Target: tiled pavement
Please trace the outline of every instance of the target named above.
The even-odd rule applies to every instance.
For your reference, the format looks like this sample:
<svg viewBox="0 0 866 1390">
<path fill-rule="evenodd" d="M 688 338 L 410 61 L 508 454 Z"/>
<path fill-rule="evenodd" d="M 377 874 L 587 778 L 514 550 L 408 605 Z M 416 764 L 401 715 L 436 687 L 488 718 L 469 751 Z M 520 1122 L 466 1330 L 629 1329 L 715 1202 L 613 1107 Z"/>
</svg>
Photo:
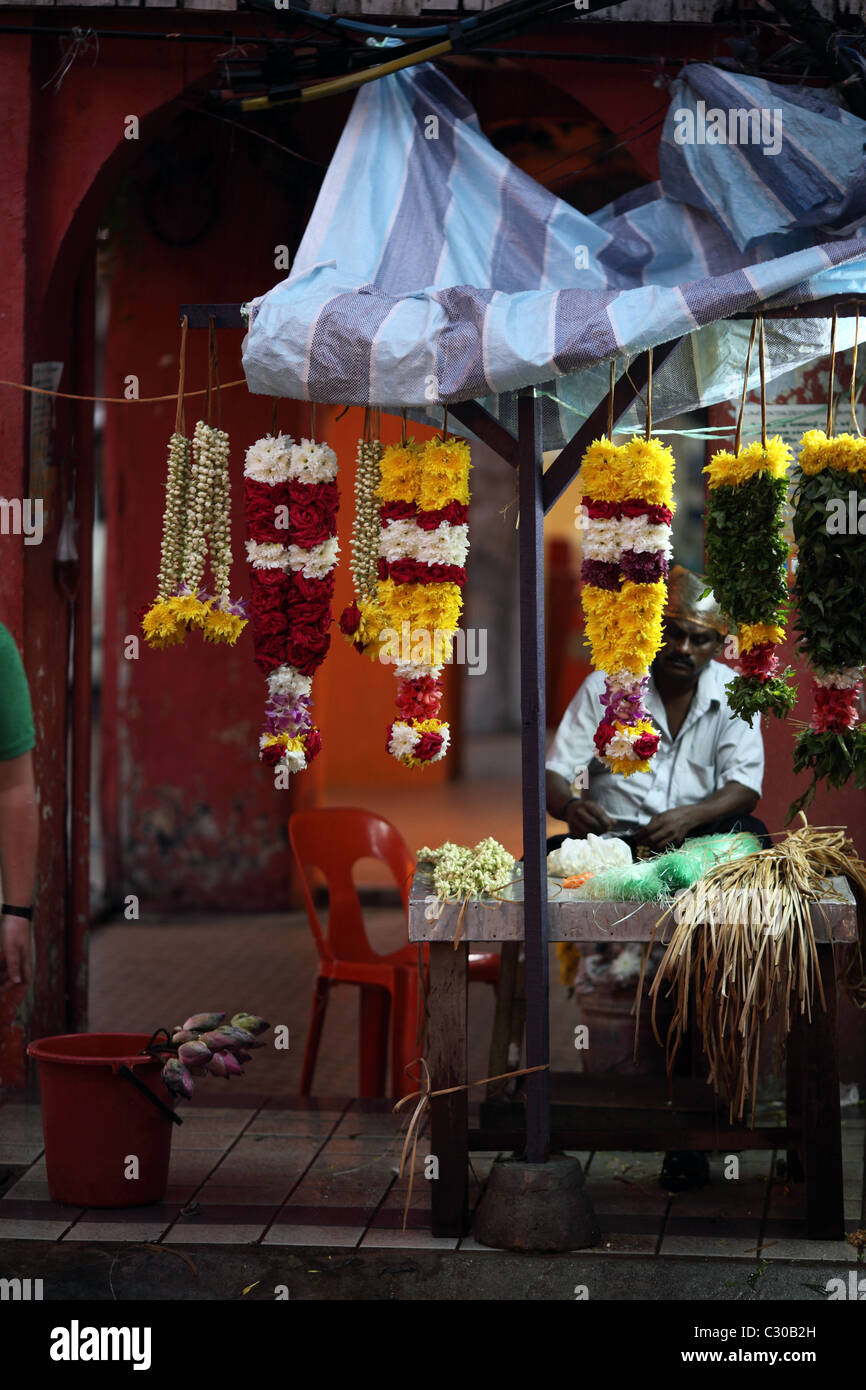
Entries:
<svg viewBox="0 0 866 1390">
<path fill-rule="evenodd" d="M 421 1249 L 484 1251 L 472 1238 L 441 1240 L 430 1235 L 429 1186 L 423 1175 L 424 1141 L 420 1142 L 406 1231 L 401 1230 L 409 1177 L 397 1178 L 405 1119 L 394 1115 L 389 1102 L 279 1096 L 245 1103 L 239 1091 L 232 1106 L 185 1106 L 182 1126 L 174 1129 L 169 1184 L 162 1202 L 132 1209 L 83 1209 L 53 1204 L 48 1193 L 38 1106 L 12 1102 L 0 1108 L 0 1167 L 12 1165 L 17 1173 L 0 1200 L 0 1239 L 62 1243 L 95 1242 Z M 737 1181 L 724 1178 L 724 1156 L 712 1156 L 712 1183 L 702 1190 L 670 1196 L 657 1185 L 663 1155 L 604 1152 L 580 1155 L 604 1237 L 594 1253 L 855 1262 L 856 1250 L 847 1242 L 806 1241 L 802 1235 L 803 1189 L 776 1176 L 776 1153 L 741 1153 Z M 866 1227 L 863 1181 L 865 1122 L 858 1107 L 843 1123 L 846 1230 Z M 472 1155 L 471 1200 L 475 1206 L 495 1155 Z"/>
</svg>

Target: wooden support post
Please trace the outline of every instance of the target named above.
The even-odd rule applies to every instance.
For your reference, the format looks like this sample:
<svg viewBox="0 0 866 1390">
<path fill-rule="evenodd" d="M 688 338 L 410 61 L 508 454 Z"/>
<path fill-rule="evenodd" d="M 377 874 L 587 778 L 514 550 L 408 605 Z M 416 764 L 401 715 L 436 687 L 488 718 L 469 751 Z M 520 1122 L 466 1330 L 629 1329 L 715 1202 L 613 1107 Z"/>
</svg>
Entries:
<svg viewBox="0 0 866 1390">
<path fill-rule="evenodd" d="M 456 950 L 451 942 L 431 943 L 429 962 L 429 1004 L 428 1061 L 433 1091 L 464 1084 L 468 1081 L 468 946 L 462 943 Z M 431 1183 L 432 1236 L 449 1237 L 465 1235 L 468 1223 L 468 1092 L 461 1090 L 431 1100 L 431 1152 L 439 1159 L 439 1177 Z"/>
<path fill-rule="evenodd" d="M 519 494 L 519 544 L 523 835 L 524 861 L 524 940 L 526 971 L 526 1067 L 541 1066 L 549 1063 L 549 1034 L 547 888 L 546 870 L 544 581 L 541 414 L 532 393 L 518 398 Z M 549 1152 L 549 1072 L 544 1070 L 527 1077 L 527 1158 L 530 1163 L 543 1163 Z"/>
</svg>

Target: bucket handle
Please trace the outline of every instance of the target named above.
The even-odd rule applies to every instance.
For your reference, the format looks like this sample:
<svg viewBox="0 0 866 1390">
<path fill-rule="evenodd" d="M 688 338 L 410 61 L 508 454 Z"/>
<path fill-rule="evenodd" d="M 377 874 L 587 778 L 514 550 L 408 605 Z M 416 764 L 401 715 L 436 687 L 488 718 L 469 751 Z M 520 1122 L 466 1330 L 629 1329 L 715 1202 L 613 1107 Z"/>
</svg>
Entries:
<svg viewBox="0 0 866 1390">
<path fill-rule="evenodd" d="M 176 1125 L 180 1125 L 184 1122 L 178 1115 L 152 1092 L 134 1073 L 127 1065 L 121 1064 L 117 1070 L 119 1075 L 130 1082 L 155 1106 Z"/>
</svg>

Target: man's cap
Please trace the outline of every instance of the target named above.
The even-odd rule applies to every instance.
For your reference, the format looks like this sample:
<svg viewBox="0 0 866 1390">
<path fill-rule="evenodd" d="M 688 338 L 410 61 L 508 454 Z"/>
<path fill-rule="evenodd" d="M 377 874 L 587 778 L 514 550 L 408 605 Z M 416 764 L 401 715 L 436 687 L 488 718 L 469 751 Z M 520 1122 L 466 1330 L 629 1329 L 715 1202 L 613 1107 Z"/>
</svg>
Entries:
<svg viewBox="0 0 866 1390">
<path fill-rule="evenodd" d="M 724 637 L 729 629 L 729 625 L 712 593 L 702 597 L 707 586 L 706 581 L 681 565 L 675 565 L 668 574 L 668 599 L 664 612 L 667 617 L 676 618 L 714 630 Z"/>
</svg>

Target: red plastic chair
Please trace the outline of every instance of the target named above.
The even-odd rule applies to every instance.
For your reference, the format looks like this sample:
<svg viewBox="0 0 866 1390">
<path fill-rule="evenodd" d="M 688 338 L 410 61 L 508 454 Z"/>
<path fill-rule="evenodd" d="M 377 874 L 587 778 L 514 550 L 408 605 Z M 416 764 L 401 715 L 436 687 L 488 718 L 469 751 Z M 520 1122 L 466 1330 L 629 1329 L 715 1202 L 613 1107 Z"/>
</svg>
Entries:
<svg viewBox="0 0 866 1390">
<path fill-rule="evenodd" d="M 361 987 L 359 1066 L 359 1094 L 363 1097 L 384 1095 L 390 1020 L 392 1094 L 396 1099 L 418 1088 L 403 1070 L 417 1055 L 418 997 L 418 947 L 412 944 L 385 956 L 374 951 L 368 940 L 352 869 L 359 859 L 371 857 L 387 864 L 397 884 L 406 913 L 415 864 L 408 847 L 396 828 L 383 818 L 359 808 L 321 808 L 294 813 L 289 822 L 289 838 L 300 871 L 308 917 L 319 955 L 319 967 L 314 991 L 299 1094 L 309 1096 L 331 987 L 340 982 Z M 497 984 L 500 959 L 497 954 L 470 955 L 469 981 Z M 310 872 L 314 867 L 325 875 L 329 898 L 328 921 L 324 931 L 314 903 Z M 422 949 L 425 968 L 429 952 L 426 945 Z"/>
</svg>

